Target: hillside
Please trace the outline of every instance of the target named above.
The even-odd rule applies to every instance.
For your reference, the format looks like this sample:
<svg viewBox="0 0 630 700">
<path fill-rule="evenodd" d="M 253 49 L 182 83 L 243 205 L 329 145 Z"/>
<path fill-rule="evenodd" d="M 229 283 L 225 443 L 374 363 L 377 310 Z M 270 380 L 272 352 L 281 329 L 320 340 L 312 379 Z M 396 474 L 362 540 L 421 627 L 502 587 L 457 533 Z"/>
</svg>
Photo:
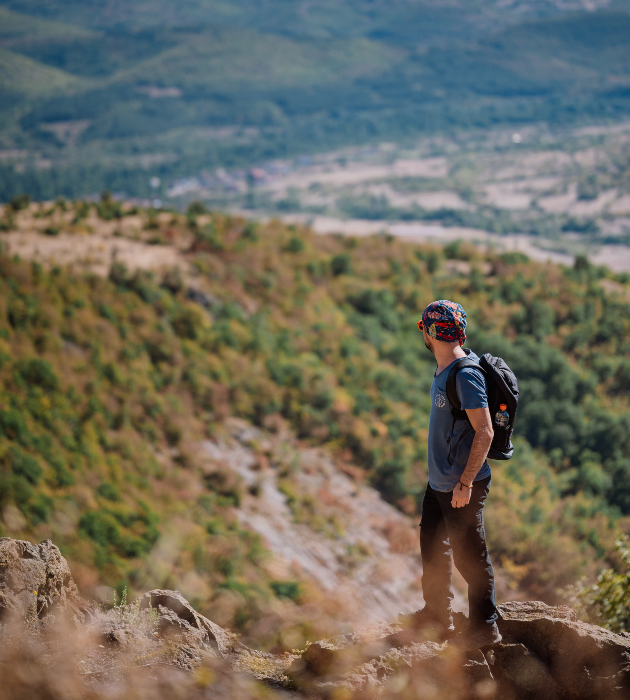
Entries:
<svg viewBox="0 0 630 700">
<path fill-rule="evenodd" d="M 419 604 L 415 525 L 426 480 L 426 447 L 432 360 L 420 341 L 414 322 L 432 298 L 457 298 L 469 312 L 471 348 L 503 355 L 518 375 L 522 393 L 516 456 L 510 462 L 493 464 L 494 480 L 487 512 L 489 542 L 499 570 L 500 597 L 530 596 L 552 602 L 558 600 L 557 589 L 619 562 L 613 544 L 619 534 L 630 530 L 628 369 L 624 354 L 630 335 L 629 280 L 578 259 L 572 268 L 531 262 L 518 253 L 498 255 L 455 244 L 441 251 L 377 235 L 361 239 L 314 235 L 307 229 L 273 222 L 263 225 L 193 207 L 186 214 L 138 210 L 104 197 L 100 203 L 12 204 L 2 214 L 11 231 L 2 235 L 0 341 L 0 436 L 2 535 L 31 539 L 53 538 L 70 562 L 80 589 L 108 597 L 108 588 L 178 587 L 202 612 L 268 646 L 285 647 L 316 623 L 321 634 L 338 632 L 362 607 L 337 606 L 322 591 L 344 587 L 360 601 L 361 586 L 370 591 L 374 616 L 392 615 L 394 606 Z"/>
<path fill-rule="evenodd" d="M 455 2 L 445 5 L 428 2 L 289 2 L 214 2 L 105 3 L 88 1 L 35 3 L 27 0 L 1 0 L 0 15 L 0 202 L 26 191 L 38 198 L 86 195 L 107 188 L 134 196 L 151 195 L 150 177 L 173 178 L 210 168 L 250 166 L 256 162 L 378 140 L 404 140 L 428 133 L 445 133 L 464 128 L 544 122 L 558 126 L 591 119 L 615 120 L 628 115 L 629 56 L 626 39 L 630 22 L 628 2 L 523 3 Z"/>
</svg>

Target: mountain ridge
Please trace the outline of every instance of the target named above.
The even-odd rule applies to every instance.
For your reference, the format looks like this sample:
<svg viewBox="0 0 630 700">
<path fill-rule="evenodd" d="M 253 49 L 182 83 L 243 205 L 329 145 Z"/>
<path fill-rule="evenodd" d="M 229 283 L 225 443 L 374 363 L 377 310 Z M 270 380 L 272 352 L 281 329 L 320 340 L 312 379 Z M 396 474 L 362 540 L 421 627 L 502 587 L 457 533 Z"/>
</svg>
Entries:
<svg viewBox="0 0 630 700">
<path fill-rule="evenodd" d="M 76 196 L 90 194 L 81 170 L 90 169 L 97 189 L 126 190 L 130 196 L 149 196 L 151 177 L 177 177 L 205 167 L 250 166 L 258 161 L 376 140 L 401 140 L 427 133 L 442 133 L 473 126 L 491 128 L 495 124 L 548 122 L 567 125 L 578 120 L 616 119 L 627 113 L 626 85 L 630 68 L 623 38 L 629 15 L 626 3 L 594 7 L 592 12 L 545 11 L 532 6 L 527 12 L 485 4 L 459 5 L 438 11 L 432 4 L 405 3 L 368 8 L 360 3 L 325 5 L 291 6 L 305 27 L 317 26 L 319 20 L 308 15 L 314 9 L 335 18 L 350 13 L 334 32 L 285 31 L 285 13 L 272 2 L 247 15 L 252 6 L 241 3 L 231 17 L 212 14 L 213 2 L 187 5 L 181 12 L 198 20 L 177 25 L 169 12 L 150 14 L 153 25 L 135 24 L 117 4 L 91 8 L 104 21 L 88 23 L 80 12 L 66 7 L 55 16 L 78 23 L 64 38 L 62 27 L 32 17 L 15 15 L 0 43 L 12 63 L 25 56 L 44 69 L 65 70 L 68 87 L 59 82 L 55 94 L 41 81 L 22 94 L 8 79 L 0 80 L 5 108 L 0 110 L 0 145 L 7 150 L 18 146 L 42 153 L 52 164 L 46 169 L 8 157 L 0 172 L 0 198 L 6 200 L 25 191 L 37 198 L 48 198 L 47 190 L 55 179 L 55 195 Z M 247 150 L 237 139 L 225 138 L 219 147 L 175 130 L 210 126 L 260 129 Z M 176 158 L 159 166 L 129 169 L 123 158 L 131 153 L 154 153 L 169 132 Z M 72 142 L 55 136 L 54 124 L 91 121 Z M 25 10 L 37 14 L 35 5 L 4 2 L 0 7 Z M 98 42 L 80 32 L 99 30 Z M 365 29 L 357 30 L 356 16 L 365 17 Z M 146 6 L 136 4 L 132 9 L 146 14 Z M 158 92 L 137 90 L 146 86 L 158 88 Z M 239 7 L 249 19 L 238 19 Z"/>
</svg>

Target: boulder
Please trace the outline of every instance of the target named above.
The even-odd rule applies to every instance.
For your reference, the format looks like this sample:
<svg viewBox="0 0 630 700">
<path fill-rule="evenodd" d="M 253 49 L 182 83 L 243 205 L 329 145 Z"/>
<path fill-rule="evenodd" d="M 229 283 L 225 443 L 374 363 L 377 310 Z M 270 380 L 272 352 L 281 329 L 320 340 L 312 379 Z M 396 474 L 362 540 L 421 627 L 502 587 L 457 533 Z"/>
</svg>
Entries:
<svg viewBox="0 0 630 700">
<path fill-rule="evenodd" d="M 589 700 L 610 700 L 630 697 L 630 640 L 627 636 L 615 634 L 598 626 L 578 621 L 575 612 L 565 606 L 553 607 L 537 601 L 524 603 L 512 602 L 499 606 L 500 616 L 499 627 L 505 641 L 522 645 L 544 665 L 555 682 L 568 697 Z"/>
<path fill-rule="evenodd" d="M 223 657 L 246 651 L 246 647 L 236 640 L 236 637 L 198 613 L 178 591 L 156 589 L 144 594 L 140 599 L 140 608 L 146 608 L 151 607 L 158 612 L 158 632 L 163 637 L 173 636 L 180 638 L 182 643 L 191 648 L 214 652 L 218 656 Z"/>
<path fill-rule="evenodd" d="M 36 546 L 29 542 L 4 537 L 0 539 L 0 617 L 8 613 L 40 619 L 44 618 L 54 611 L 66 611 L 76 623 L 81 623 L 93 614 L 95 607 L 80 597 L 66 560 L 51 540 L 45 540 Z"/>
<path fill-rule="evenodd" d="M 475 697 L 493 698 L 496 685 L 486 660 L 480 651 L 462 653 L 454 647 L 429 641 L 419 641 L 417 634 L 407 630 L 392 632 L 392 626 L 382 626 L 371 634 L 352 634 L 321 641 L 310 645 L 300 657 L 293 662 L 287 674 L 295 687 L 326 697 L 335 697 L 341 693 L 353 698 L 387 697 L 388 692 L 399 692 L 408 686 L 414 688 L 414 692 L 432 697 L 437 693 L 445 693 L 444 697 L 460 698 Z"/>
<path fill-rule="evenodd" d="M 505 643 L 495 646 L 487 655 L 487 660 L 494 678 L 498 683 L 499 697 L 503 700 L 538 700 L 543 697 L 547 700 L 562 700 L 563 692 L 554 680 L 544 664 L 522 644 L 513 644 Z"/>
<path fill-rule="evenodd" d="M 337 675 L 381 656 L 389 651 L 391 647 L 383 640 L 373 640 L 363 644 L 355 645 L 335 646 L 329 641 L 317 642 L 309 646 L 300 659 L 293 667 L 293 673 L 298 669 L 311 676 Z"/>
<path fill-rule="evenodd" d="M 495 697 L 496 685 L 489 668 L 480 651 L 462 654 L 450 647 L 429 642 L 419 642 L 403 647 L 392 648 L 388 652 L 338 676 L 312 679 L 308 689 L 326 697 L 348 697 L 363 700 L 367 698 L 387 698 L 395 694 L 405 698 L 411 690 L 412 697 L 421 698 L 445 697 L 462 700 L 475 697 L 491 699 Z"/>
</svg>

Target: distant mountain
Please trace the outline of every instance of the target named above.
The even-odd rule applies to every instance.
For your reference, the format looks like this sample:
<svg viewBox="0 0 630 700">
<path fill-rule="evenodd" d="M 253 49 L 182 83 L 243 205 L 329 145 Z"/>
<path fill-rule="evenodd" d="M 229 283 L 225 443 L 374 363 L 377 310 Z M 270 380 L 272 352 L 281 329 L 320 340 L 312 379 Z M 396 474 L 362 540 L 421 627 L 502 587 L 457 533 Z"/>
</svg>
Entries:
<svg viewBox="0 0 630 700">
<path fill-rule="evenodd" d="M 0 200 L 26 189 L 36 196 L 73 195 L 108 187 L 145 195 L 149 190 L 147 175 L 185 174 L 196 168 L 252 163 L 257 160 L 374 139 L 398 139 L 431 130 L 542 120 L 558 123 L 587 118 L 615 118 L 629 114 L 630 101 L 630 3 L 566 3 L 410 2 L 291 2 L 287 0 L 224 2 L 201 0 L 182 2 L 34 2 L 27 0 L 0 0 L 0 150 L 24 149 L 53 164 L 42 170 L 33 160 L 20 162 L 0 151 Z M 225 139 L 191 137 L 190 128 L 227 127 L 258 129 L 256 138 L 245 147 L 237 135 Z M 153 155 L 152 168 L 133 162 L 138 153 Z"/>
</svg>

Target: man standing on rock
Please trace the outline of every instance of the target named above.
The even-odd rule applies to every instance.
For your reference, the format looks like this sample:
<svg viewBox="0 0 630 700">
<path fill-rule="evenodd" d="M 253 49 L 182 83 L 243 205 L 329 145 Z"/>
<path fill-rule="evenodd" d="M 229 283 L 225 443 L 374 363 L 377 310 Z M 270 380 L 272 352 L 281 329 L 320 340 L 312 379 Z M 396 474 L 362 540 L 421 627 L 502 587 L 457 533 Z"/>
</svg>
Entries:
<svg viewBox="0 0 630 700">
<path fill-rule="evenodd" d="M 456 378 L 457 394 L 467 418 L 453 417 L 446 389 L 447 379 L 452 368 L 465 357 L 478 362 L 479 358 L 471 351 L 462 348 L 466 338 L 466 313 L 460 304 L 442 300 L 429 303 L 417 325 L 423 333 L 425 345 L 435 356 L 437 367 L 431 388 L 431 406 L 428 449 L 428 484 L 423 503 L 420 538 L 423 573 L 422 581 L 425 607 L 415 613 L 399 615 L 401 622 L 441 642 L 455 637 L 452 613 L 452 559 L 468 584 L 469 628 L 453 641 L 467 649 L 479 648 L 497 643 L 501 640 L 496 621 L 498 617 L 495 598 L 494 574 L 485 539 L 483 508 L 489 490 L 491 475 L 487 457 L 494 433 L 488 406 L 486 379 L 481 369 L 466 366 L 458 372 Z"/>
</svg>

